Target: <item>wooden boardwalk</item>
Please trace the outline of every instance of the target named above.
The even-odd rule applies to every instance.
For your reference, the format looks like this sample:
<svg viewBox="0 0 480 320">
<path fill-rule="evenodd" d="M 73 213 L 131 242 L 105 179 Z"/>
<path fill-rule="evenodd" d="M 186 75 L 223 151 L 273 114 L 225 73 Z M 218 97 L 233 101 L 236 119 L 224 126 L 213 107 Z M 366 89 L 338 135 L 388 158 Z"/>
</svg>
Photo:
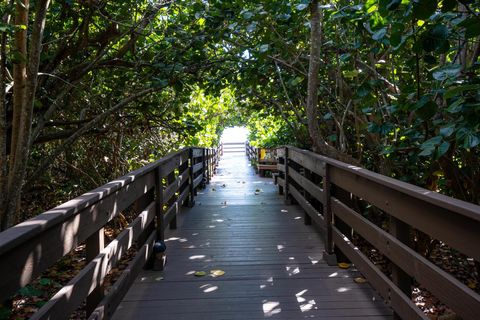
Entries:
<svg viewBox="0 0 480 320">
<path fill-rule="evenodd" d="M 143 271 L 128 292 L 114 315 L 114 319 L 264 319 L 302 319 L 307 318 L 330 319 L 392 319 L 392 312 L 367 284 L 358 284 L 353 281 L 354 271 L 328 266 L 322 259 L 323 241 L 314 226 L 304 226 L 302 210 L 297 206 L 285 206 L 270 178 L 259 178 L 254 172 L 243 153 L 226 153 L 220 163 L 217 174 L 206 189 L 199 192 L 195 207 L 184 211 L 179 217 L 177 230 L 167 231 L 167 265 L 163 272 Z M 217 277 L 209 276 L 210 270 L 225 270 L 225 275 Z M 205 271 L 207 275 L 199 278 L 193 274 L 197 271 Z"/>
</svg>

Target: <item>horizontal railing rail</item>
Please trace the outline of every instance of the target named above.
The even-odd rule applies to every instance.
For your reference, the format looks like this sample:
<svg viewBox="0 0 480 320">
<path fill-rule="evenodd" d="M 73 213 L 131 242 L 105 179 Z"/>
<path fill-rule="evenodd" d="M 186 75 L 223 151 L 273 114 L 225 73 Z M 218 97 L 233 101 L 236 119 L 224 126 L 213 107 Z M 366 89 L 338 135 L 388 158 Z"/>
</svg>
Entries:
<svg viewBox="0 0 480 320">
<path fill-rule="evenodd" d="M 219 160 L 221 149 L 209 149 L 190 147 L 166 156 L 153 163 L 136 170 L 50 210 L 0 233 L 0 273 L 6 275 L 0 283 L 0 301 L 7 300 L 21 288 L 29 284 L 63 257 L 82 244 L 86 245 L 86 265 L 68 284 L 63 287 L 37 312 L 33 315 L 32 319 L 55 319 L 66 318 L 86 300 L 87 317 L 98 319 L 109 318 L 113 313 L 137 275 L 147 262 L 160 270 L 163 266 L 164 256 L 164 231 L 167 227 L 176 228 L 176 218 L 183 204 L 193 206 L 197 188 L 209 182 Z M 133 222 L 105 247 L 104 241 L 104 226 L 126 209 L 133 210 L 137 215 Z M 106 275 L 134 244 L 137 250 L 136 254 L 127 267 L 106 294 L 103 286 Z"/>
<path fill-rule="evenodd" d="M 480 206 L 462 201 L 366 170 L 362 168 L 341 162 L 304 150 L 293 147 L 277 148 L 279 175 L 278 180 L 279 190 L 288 202 L 295 201 L 305 210 L 305 223 L 315 222 L 324 230 L 325 244 L 325 258 L 332 263 L 335 261 L 335 248 L 352 261 L 379 293 L 399 316 L 404 319 L 427 318 L 411 299 L 411 283 L 414 279 L 464 319 L 477 319 L 480 314 L 480 295 L 450 274 L 439 267 L 411 248 L 411 232 L 412 228 L 423 232 L 474 259 L 480 262 Z M 353 234 L 360 235 L 389 260 L 392 267 L 392 274 L 389 278 L 360 251 L 354 244 Z M 390 217 L 388 231 L 378 226 L 359 212 L 359 203 L 375 207 L 378 212 L 383 212 Z"/>
</svg>

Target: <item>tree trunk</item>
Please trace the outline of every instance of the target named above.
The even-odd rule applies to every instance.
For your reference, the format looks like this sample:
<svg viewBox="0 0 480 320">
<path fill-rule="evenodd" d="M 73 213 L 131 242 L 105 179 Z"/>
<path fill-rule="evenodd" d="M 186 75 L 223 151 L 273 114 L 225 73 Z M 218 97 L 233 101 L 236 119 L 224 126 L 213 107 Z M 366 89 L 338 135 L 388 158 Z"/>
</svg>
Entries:
<svg viewBox="0 0 480 320">
<path fill-rule="evenodd" d="M 320 65 L 321 35 L 321 14 L 319 8 L 319 0 L 312 0 L 310 4 L 310 12 L 311 16 L 310 21 L 311 30 L 310 45 L 309 70 L 308 70 L 307 101 L 306 112 L 309 132 L 313 145 L 313 150 L 316 152 L 321 152 L 322 148 L 321 144 L 324 144 L 324 140 L 320 132 L 318 114 L 318 98 L 319 76 L 318 76 Z"/>
<path fill-rule="evenodd" d="M 6 62 L 7 56 L 7 40 L 8 36 L 7 32 L 1 33 L 0 46 L 0 231 L 6 227 L 6 216 L 5 216 L 2 208 L 5 208 L 7 195 L 7 118 L 6 90 L 7 88 L 7 66 Z M 7 14 L 3 19 L 3 23 L 6 25 L 10 24 L 11 15 Z M 11 0 L 9 6 L 13 6 L 13 0 Z"/>
<path fill-rule="evenodd" d="M 310 47 L 309 68 L 308 73 L 307 102 L 306 111 L 308 128 L 312 144 L 312 148 L 314 152 L 352 164 L 358 165 L 358 161 L 351 156 L 341 152 L 327 143 L 321 133 L 319 123 L 320 120 L 318 108 L 318 95 L 319 81 L 320 59 L 322 39 L 322 31 L 323 15 L 319 8 L 319 0 L 312 0 L 310 4 L 310 24 L 311 28 Z"/>
<path fill-rule="evenodd" d="M 2 208 L 2 229 L 9 227 L 14 221 L 14 217 L 17 222 L 24 217 L 14 216 L 19 210 L 20 206 L 21 194 L 25 178 L 30 148 L 29 148 L 31 136 L 32 118 L 37 82 L 44 27 L 50 0 L 41 0 L 36 3 L 36 13 L 32 31 L 29 53 L 27 55 L 27 36 L 29 8 L 29 0 L 17 1 L 16 8 L 16 17 L 15 21 L 16 25 L 25 26 L 19 29 L 15 35 L 15 44 L 14 48 L 16 55 L 13 71 L 14 82 L 13 91 L 13 113 L 11 143 L 9 162 L 8 178 L 5 204 Z"/>
</svg>

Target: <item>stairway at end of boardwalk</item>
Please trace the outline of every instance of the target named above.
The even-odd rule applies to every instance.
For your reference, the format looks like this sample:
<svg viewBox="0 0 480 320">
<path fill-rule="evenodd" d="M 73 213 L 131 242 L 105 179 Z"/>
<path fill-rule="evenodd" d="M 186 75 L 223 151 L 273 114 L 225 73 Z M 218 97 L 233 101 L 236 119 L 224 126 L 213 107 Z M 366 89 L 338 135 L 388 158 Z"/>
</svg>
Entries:
<svg viewBox="0 0 480 320">
<path fill-rule="evenodd" d="M 179 215 L 178 229 L 169 231 L 166 236 L 167 250 L 167 262 L 164 272 L 143 270 L 115 312 L 114 319 L 209 319 L 302 319 L 306 318 L 327 319 L 392 319 L 392 313 L 367 283 L 357 284 L 352 280 L 358 275 L 352 270 L 345 270 L 329 266 L 322 260 L 323 242 L 321 235 L 314 227 L 304 225 L 304 214 L 298 206 L 284 205 L 271 178 L 261 178 L 256 175 L 243 152 L 225 152 L 216 175 L 205 189 L 200 191 L 194 207 Z"/>
</svg>

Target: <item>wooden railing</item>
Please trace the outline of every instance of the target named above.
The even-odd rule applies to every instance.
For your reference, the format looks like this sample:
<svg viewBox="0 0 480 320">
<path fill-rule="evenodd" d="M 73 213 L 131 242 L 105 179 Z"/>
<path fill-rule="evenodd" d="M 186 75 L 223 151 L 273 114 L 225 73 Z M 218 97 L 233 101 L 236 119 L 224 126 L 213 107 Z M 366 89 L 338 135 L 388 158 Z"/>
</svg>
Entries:
<svg viewBox="0 0 480 320">
<path fill-rule="evenodd" d="M 284 194 L 285 200 L 297 202 L 305 211 L 305 221 L 308 225 L 312 220 L 323 229 L 325 240 L 325 259 L 331 263 L 335 262 L 335 252 L 345 255 L 359 270 L 399 316 L 404 319 L 428 319 L 410 299 L 412 278 L 464 319 L 480 319 L 480 295 L 412 249 L 411 244 L 411 232 L 412 228 L 423 232 L 474 259 L 480 262 L 480 206 L 458 200 L 354 166 L 293 147 L 283 147 L 276 150 L 279 157 L 278 169 L 280 174 L 278 181 L 280 192 Z M 392 267 L 391 277 L 387 276 L 354 245 L 354 234 L 359 235 L 367 241 L 389 260 Z M 390 219 L 388 232 L 364 216 L 358 209 L 376 207 L 369 212 L 384 212 Z"/>
<path fill-rule="evenodd" d="M 157 268 L 163 268 L 163 248 L 164 232 L 168 224 L 171 228 L 176 228 L 176 217 L 183 204 L 193 206 L 197 188 L 208 182 L 214 171 L 219 158 L 219 150 L 190 147 L 168 155 L 157 161 L 97 188 L 42 214 L 0 233 L 0 272 L 3 276 L 0 282 L 0 301 L 4 301 L 42 274 L 45 270 L 83 243 L 86 243 L 86 252 L 87 264 L 71 281 L 57 292 L 38 312 L 33 315 L 32 319 L 65 319 L 86 300 L 87 315 L 92 319 L 109 318 L 141 269 L 149 262 Z M 118 235 L 116 239 L 104 247 L 104 226 L 124 210 L 133 210 L 138 215 L 130 225 Z M 103 283 L 107 274 L 134 244 L 138 250 L 125 270 L 109 290 L 108 294 L 104 294 Z"/>
<path fill-rule="evenodd" d="M 251 163 L 255 168 L 256 172 L 261 176 L 264 177 L 267 170 L 273 174 L 277 172 L 277 164 L 278 162 L 276 154 L 276 148 L 257 148 L 250 145 L 249 142 L 246 142 L 245 145 L 246 154 Z M 266 156 L 267 154 L 271 156 L 268 159 Z"/>
</svg>

